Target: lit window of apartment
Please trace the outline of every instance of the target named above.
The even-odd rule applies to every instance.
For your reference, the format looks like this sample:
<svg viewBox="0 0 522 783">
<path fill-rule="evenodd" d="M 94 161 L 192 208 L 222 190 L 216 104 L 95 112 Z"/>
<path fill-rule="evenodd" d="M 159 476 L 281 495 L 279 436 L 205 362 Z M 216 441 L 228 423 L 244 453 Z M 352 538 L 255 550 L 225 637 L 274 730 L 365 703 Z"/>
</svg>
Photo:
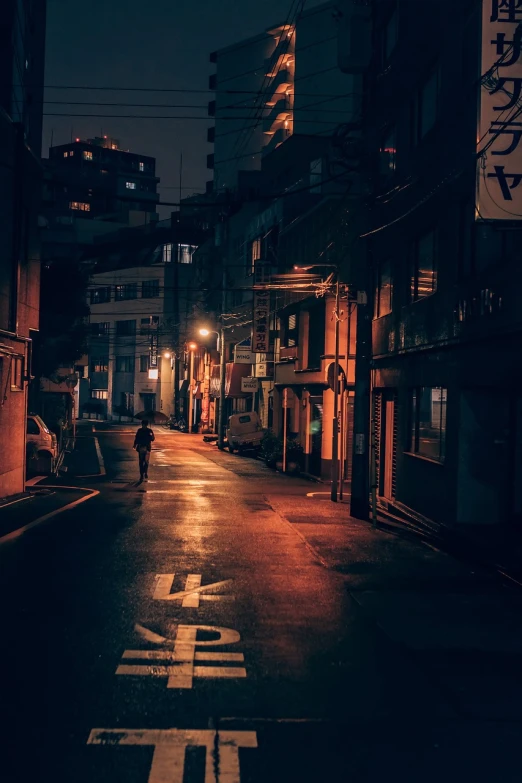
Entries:
<svg viewBox="0 0 522 783">
<path fill-rule="evenodd" d="M 23 361 L 22 357 L 14 356 L 11 359 L 11 391 L 23 391 Z"/>
<path fill-rule="evenodd" d="M 72 150 L 69 152 L 69 156 L 72 157 L 74 156 L 74 150 Z"/>
<path fill-rule="evenodd" d="M 159 316 L 149 316 L 140 320 L 140 331 L 142 334 L 146 333 L 150 333 L 150 331 L 159 327 Z"/>
<path fill-rule="evenodd" d="M 294 313 L 287 317 L 285 333 L 285 347 L 292 347 L 297 346 L 298 342 L 298 316 Z"/>
<path fill-rule="evenodd" d="M 134 373 L 135 365 L 135 356 L 116 356 L 115 367 L 116 372 Z"/>
<path fill-rule="evenodd" d="M 378 318 L 392 312 L 392 299 L 393 289 L 391 263 L 391 259 L 388 258 L 378 263 L 376 272 L 374 306 L 374 318 Z"/>
<path fill-rule="evenodd" d="M 410 390 L 410 438 L 409 449 L 410 453 L 426 457 L 442 463 L 445 459 L 446 431 L 447 389 L 440 387 L 418 387 Z"/>
<path fill-rule="evenodd" d="M 111 288 L 110 286 L 105 286 L 90 290 L 90 301 L 91 305 L 99 304 L 103 303 L 110 302 L 110 298 Z"/>
<path fill-rule="evenodd" d="M 163 245 L 162 256 L 162 262 L 165 263 L 170 263 L 172 260 L 172 243 L 168 243 L 168 244 Z"/>
<path fill-rule="evenodd" d="M 159 288 L 159 282 L 158 278 L 153 280 L 143 281 L 142 284 L 142 298 L 148 298 L 159 297 L 160 293 Z"/>
<path fill-rule="evenodd" d="M 93 357 L 90 362 L 90 373 L 101 372 L 108 372 L 109 356 L 99 356 L 97 357 Z"/>
<path fill-rule="evenodd" d="M 437 285 L 436 244 L 436 234 L 435 230 L 430 230 L 419 237 L 414 243 L 412 257 L 412 267 L 410 285 L 410 293 L 411 301 L 416 301 L 431 295 L 436 291 Z"/>
<path fill-rule="evenodd" d="M 64 151 L 63 156 L 65 158 L 69 157 L 69 153 L 68 151 Z"/>
<path fill-rule="evenodd" d="M 256 261 L 261 260 L 261 249 L 262 243 L 261 238 L 257 238 L 251 242 L 251 255 L 250 253 L 251 260 L 251 264 L 250 273 L 254 275 Z"/>
<path fill-rule="evenodd" d="M 107 400 L 108 398 L 108 390 L 98 389 L 91 389 L 90 395 L 92 399 Z"/>
<path fill-rule="evenodd" d="M 86 202 L 82 202 L 72 201 L 69 206 L 73 210 L 89 212 L 91 208 L 90 204 Z"/>
<path fill-rule="evenodd" d="M 130 284 L 115 285 L 115 301 L 119 301 L 133 299 L 137 299 L 137 283 L 128 283 Z"/>
<path fill-rule="evenodd" d="M 136 188 L 136 183 L 131 181 L 127 181 L 126 184 L 126 188 L 131 190 L 135 190 Z"/>
<path fill-rule="evenodd" d="M 85 160 L 92 161 L 93 159 L 93 152 L 88 150 L 84 150 L 83 153 L 83 159 Z"/>
<path fill-rule="evenodd" d="M 179 264 L 192 264 L 192 256 L 196 249 L 196 246 L 184 244 L 180 244 L 178 247 L 179 259 Z"/>
<path fill-rule="evenodd" d="M 139 170 L 140 172 L 144 172 L 145 168 L 145 163 L 140 161 L 139 164 Z"/>
</svg>

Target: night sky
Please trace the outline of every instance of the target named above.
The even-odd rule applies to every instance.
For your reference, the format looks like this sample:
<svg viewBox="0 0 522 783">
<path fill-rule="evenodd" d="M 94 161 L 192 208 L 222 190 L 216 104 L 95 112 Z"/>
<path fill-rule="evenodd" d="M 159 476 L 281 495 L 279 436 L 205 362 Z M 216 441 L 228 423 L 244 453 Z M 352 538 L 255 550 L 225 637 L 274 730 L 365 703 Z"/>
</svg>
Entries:
<svg viewBox="0 0 522 783">
<path fill-rule="evenodd" d="M 207 59 L 210 52 L 257 34 L 267 27 L 286 19 L 291 4 L 290 0 L 160 0 L 148 3 L 143 0 L 95 0 L 79 5 L 71 5 L 70 0 L 48 0 L 45 113 L 78 114 L 187 114 L 201 116 L 203 120 L 119 119 L 61 116 L 44 116 L 43 156 L 47 157 L 52 135 L 54 145 L 66 143 L 73 137 L 89 138 L 102 133 L 120 139 L 123 149 L 156 157 L 161 200 L 178 201 L 180 152 L 183 154 L 183 196 L 202 190 L 213 173 L 206 168 L 206 155 L 213 149 L 206 141 L 207 127 L 213 123 L 207 116 L 206 107 L 211 93 L 173 93 L 50 89 L 56 85 L 208 90 L 208 77 L 215 67 Z M 57 104 L 48 101 L 82 101 L 136 104 L 189 104 L 199 108 L 146 109 L 141 107 Z M 164 207 L 159 213 L 165 218 L 171 210 Z M 307 8 L 318 3 L 308 0 Z"/>
</svg>

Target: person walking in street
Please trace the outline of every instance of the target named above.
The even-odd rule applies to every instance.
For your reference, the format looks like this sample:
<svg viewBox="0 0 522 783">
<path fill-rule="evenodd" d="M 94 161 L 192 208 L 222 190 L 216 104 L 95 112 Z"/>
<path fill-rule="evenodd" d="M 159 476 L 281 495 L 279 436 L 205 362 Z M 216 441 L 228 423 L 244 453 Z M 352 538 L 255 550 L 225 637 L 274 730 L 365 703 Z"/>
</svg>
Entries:
<svg viewBox="0 0 522 783">
<path fill-rule="evenodd" d="M 148 427 L 149 421 L 143 418 L 141 427 L 137 430 L 133 447 L 138 453 L 139 459 L 140 481 L 148 480 L 148 468 L 151 450 L 151 445 L 155 438 L 153 430 Z"/>
</svg>

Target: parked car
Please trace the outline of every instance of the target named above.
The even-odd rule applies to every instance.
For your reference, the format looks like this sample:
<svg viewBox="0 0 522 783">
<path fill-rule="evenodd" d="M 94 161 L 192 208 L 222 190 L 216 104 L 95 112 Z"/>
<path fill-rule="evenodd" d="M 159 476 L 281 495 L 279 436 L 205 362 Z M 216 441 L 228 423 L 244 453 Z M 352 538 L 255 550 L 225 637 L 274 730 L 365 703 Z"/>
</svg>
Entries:
<svg viewBox="0 0 522 783">
<path fill-rule="evenodd" d="M 232 454 L 236 449 L 240 452 L 249 449 L 256 450 L 260 449 L 263 436 L 263 429 L 257 412 L 249 412 L 247 413 L 235 414 L 229 417 L 226 435 L 229 450 Z"/>
<path fill-rule="evenodd" d="M 34 464 L 31 460 L 31 466 L 32 470 L 44 474 L 51 474 L 55 471 L 58 457 L 58 447 L 56 435 L 50 431 L 40 416 L 33 414 L 29 414 L 27 418 L 27 432 L 26 439 L 28 450 L 28 455 L 31 450 L 31 459 L 34 455 Z"/>
</svg>

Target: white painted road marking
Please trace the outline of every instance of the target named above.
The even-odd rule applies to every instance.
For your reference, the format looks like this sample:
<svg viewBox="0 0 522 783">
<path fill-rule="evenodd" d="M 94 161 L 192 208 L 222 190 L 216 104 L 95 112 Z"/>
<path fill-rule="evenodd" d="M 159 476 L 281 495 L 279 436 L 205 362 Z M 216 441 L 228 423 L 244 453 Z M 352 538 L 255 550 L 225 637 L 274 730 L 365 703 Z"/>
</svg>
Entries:
<svg viewBox="0 0 522 783">
<path fill-rule="evenodd" d="M 186 748 L 191 747 L 206 747 L 204 783 L 215 783 L 217 778 L 222 783 L 240 783 L 239 748 L 258 748 L 256 733 L 251 731 L 228 731 L 168 729 L 164 730 L 116 729 L 93 729 L 86 743 L 93 745 L 104 745 L 119 746 L 124 745 L 153 746 L 154 750 L 148 783 L 183 783 Z"/>
<path fill-rule="evenodd" d="M 156 583 L 153 595 L 153 599 L 170 601 L 181 600 L 183 607 L 188 608 L 192 607 L 197 608 L 200 604 L 200 600 L 213 601 L 233 600 L 233 596 L 225 595 L 216 595 L 212 594 L 208 595 L 205 593 L 212 593 L 232 583 L 232 580 L 225 580 L 207 585 L 201 586 L 202 574 L 189 574 L 186 579 L 185 590 L 175 593 L 171 593 L 172 585 L 176 574 L 172 574 L 160 574 L 156 575 Z"/>
<path fill-rule="evenodd" d="M 235 662 L 244 662 L 243 653 L 196 651 L 196 647 L 223 646 L 240 642 L 240 634 L 232 629 L 214 626 L 192 625 L 178 625 L 175 641 L 156 634 L 141 626 L 135 628 L 148 642 L 166 645 L 164 650 L 149 651 L 128 649 L 122 654 L 122 660 L 144 661 L 137 664 L 120 664 L 116 671 L 116 675 L 136 676 L 168 677 L 167 688 L 192 689 L 194 678 L 247 678 L 246 668 L 231 666 L 195 666 L 195 661 L 202 661 L 226 663 Z M 197 640 L 198 631 L 217 634 L 217 639 Z M 163 661 L 157 665 L 156 661 Z"/>
</svg>

